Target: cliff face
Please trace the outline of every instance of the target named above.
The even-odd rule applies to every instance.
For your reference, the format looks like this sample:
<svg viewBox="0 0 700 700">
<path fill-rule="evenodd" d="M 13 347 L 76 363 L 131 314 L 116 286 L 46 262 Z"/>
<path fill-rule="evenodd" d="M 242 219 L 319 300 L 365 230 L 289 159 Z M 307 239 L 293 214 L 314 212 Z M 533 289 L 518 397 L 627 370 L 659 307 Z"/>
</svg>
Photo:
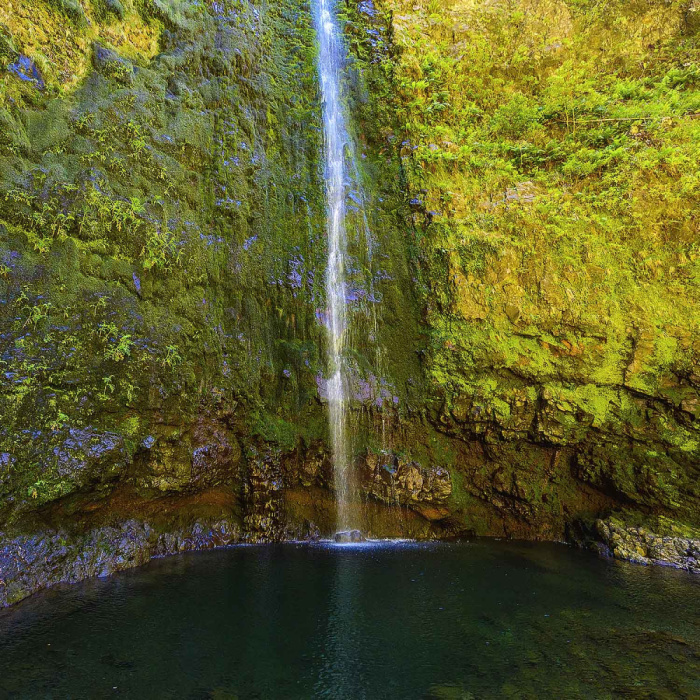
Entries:
<svg viewBox="0 0 700 700">
<path fill-rule="evenodd" d="M 373 534 L 426 536 L 463 533 L 555 538 L 579 536 L 595 518 L 617 508 L 694 525 L 700 512 L 698 407 L 699 181 L 698 13 L 693 2 L 412 2 L 348 3 L 341 6 L 351 58 L 347 78 L 362 164 L 368 222 L 354 211 L 351 231 L 370 226 L 373 252 L 353 246 L 354 447 L 364 492 L 356 516 Z M 334 517 L 324 404 L 324 202 L 321 125 L 310 9 L 304 1 L 14 0 L 0 8 L 0 346 L 4 385 L 0 400 L 0 525 L 11 553 L 42 531 L 60 573 L 77 551 L 95 551 L 96 573 L 115 540 L 146 543 L 116 550 L 161 553 L 243 539 L 271 539 L 331 532 Z"/>
<path fill-rule="evenodd" d="M 306 376 L 285 378 L 282 369 L 319 365 L 318 331 L 311 299 L 319 283 L 311 273 L 322 266 L 322 190 L 316 166 L 320 144 L 309 15 L 294 2 L 263 8 L 247 3 L 35 3 L 3 10 L 8 49 L 3 59 L 2 230 L 2 331 L 5 390 L 2 397 L 2 518 L 8 522 L 21 521 L 50 504 L 78 511 L 122 487 L 133 490 L 135 500 L 213 488 L 245 477 L 237 472 L 245 460 L 238 433 L 285 436 L 284 411 L 303 411 L 315 382 Z M 43 32 L 33 23 L 33 7 L 48 17 Z"/>
<path fill-rule="evenodd" d="M 694 2 L 532 2 L 392 3 L 394 38 L 400 54 L 394 66 L 396 135 L 413 196 L 426 324 L 430 334 L 425 366 L 430 383 L 440 400 L 432 419 L 443 431 L 470 446 L 460 469 L 468 496 L 491 502 L 517 519 L 512 531 L 558 536 L 566 519 L 618 504 L 697 522 L 699 512 L 698 401 L 700 337 L 698 333 L 699 232 L 698 8 Z"/>
<path fill-rule="evenodd" d="M 153 502 L 182 502 L 186 518 L 225 514 L 252 537 L 275 538 L 333 527 L 323 379 L 324 343 L 325 200 L 321 161 L 322 135 L 310 6 L 296 1 L 269 4 L 232 1 L 217 3 L 13 3 L 2 9 L 2 142 L 0 146 L 1 333 L 4 390 L 0 399 L 0 527 L 30 531 L 53 526 L 85 528 L 116 524 L 131 516 L 158 518 Z M 414 350 L 419 320 L 404 243 L 403 195 L 396 179 L 396 156 L 363 154 L 363 180 L 378 183 L 365 193 L 367 220 L 352 212 L 353 226 L 372 230 L 372 256 L 353 243 L 352 295 L 358 455 L 379 448 L 374 425 L 382 408 L 421 400 L 419 362 Z M 348 78 L 359 109 L 373 113 L 360 71 L 349 66 Z M 161 519 L 168 530 L 172 514 Z"/>
</svg>

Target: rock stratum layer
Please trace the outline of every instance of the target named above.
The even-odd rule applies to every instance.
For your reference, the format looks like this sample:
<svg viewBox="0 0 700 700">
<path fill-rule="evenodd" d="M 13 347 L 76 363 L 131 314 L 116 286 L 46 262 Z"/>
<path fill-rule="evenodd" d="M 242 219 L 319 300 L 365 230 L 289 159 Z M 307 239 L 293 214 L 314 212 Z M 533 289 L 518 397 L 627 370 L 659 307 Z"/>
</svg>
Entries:
<svg viewBox="0 0 700 700">
<path fill-rule="evenodd" d="M 699 327 L 700 14 L 694 1 L 543 0 L 409 2 L 347 2 L 340 7 L 349 54 L 346 83 L 365 191 L 348 195 L 367 210 L 372 251 L 353 246 L 348 299 L 353 315 L 353 449 L 361 490 L 353 507 L 361 529 L 374 536 L 488 535 L 595 542 L 617 557 L 697 568 L 696 528 L 700 522 Z M 321 118 L 310 7 L 302 1 L 13 0 L 0 8 L 0 525 L 0 603 L 12 602 L 50 583 L 116 570 L 164 553 L 231 542 L 294 539 L 332 534 L 335 516 L 324 391 L 325 221 Z M 360 206 L 349 217 L 364 228 Z"/>
</svg>

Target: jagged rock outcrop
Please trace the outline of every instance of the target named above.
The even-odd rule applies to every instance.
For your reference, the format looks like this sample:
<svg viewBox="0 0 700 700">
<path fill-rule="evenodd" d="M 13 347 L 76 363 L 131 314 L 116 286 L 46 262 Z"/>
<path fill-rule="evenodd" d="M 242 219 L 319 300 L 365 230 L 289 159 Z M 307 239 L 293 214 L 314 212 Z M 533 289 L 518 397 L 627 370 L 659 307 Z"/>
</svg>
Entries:
<svg viewBox="0 0 700 700">
<path fill-rule="evenodd" d="M 596 548 L 600 554 L 645 565 L 656 565 L 669 566 L 700 574 L 700 530 L 688 528 L 683 532 L 671 523 L 657 522 L 657 526 L 661 525 L 667 533 L 663 534 L 651 531 L 643 526 L 633 526 L 613 517 L 606 520 L 598 519 L 595 524 L 596 535 L 601 539 Z"/>
<path fill-rule="evenodd" d="M 364 490 L 378 500 L 389 505 L 409 506 L 430 520 L 440 520 L 449 514 L 447 503 L 452 491 L 452 485 L 450 475 L 447 469 L 437 466 L 426 468 L 417 463 L 395 455 L 367 453 L 363 466 Z"/>
<path fill-rule="evenodd" d="M 282 498 L 283 480 L 279 453 L 266 447 L 261 450 L 251 447 L 249 451 L 248 470 L 244 486 L 244 494 L 246 513 L 244 519 L 247 539 L 253 542 L 275 542 L 286 539 L 282 517 Z"/>
</svg>

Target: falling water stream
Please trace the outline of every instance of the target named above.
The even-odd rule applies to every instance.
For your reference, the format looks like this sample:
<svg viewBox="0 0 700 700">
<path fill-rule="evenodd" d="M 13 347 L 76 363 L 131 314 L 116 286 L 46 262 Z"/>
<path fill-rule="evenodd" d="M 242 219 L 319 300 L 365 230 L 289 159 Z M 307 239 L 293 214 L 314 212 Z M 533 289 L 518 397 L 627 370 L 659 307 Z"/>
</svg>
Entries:
<svg viewBox="0 0 700 700">
<path fill-rule="evenodd" d="M 325 170 L 327 210 L 328 255 L 326 273 L 326 288 L 327 304 L 326 323 L 329 335 L 328 350 L 329 376 L 327 392 L 337 508 L 337 530 L 350 529 L 349 499 L 353 489 L 348 427 L 348 369 L 345 355 L 348 339 L 348 315 L 346 305 L 347 235 L 346 228 L 346 197 L 348 182 L 357 171 L 356 163 L 352 163 L 348 172 L 346 158 L 354 159 L 354 152 L 347 129 L 341 90 L 341 79 L 344 61 L 344 48 L 335 11 L 334 0 L 314 0 L 314 19 L 319 45 L 317 62 L 322 95 L 325 142 Z"/>
</svg>

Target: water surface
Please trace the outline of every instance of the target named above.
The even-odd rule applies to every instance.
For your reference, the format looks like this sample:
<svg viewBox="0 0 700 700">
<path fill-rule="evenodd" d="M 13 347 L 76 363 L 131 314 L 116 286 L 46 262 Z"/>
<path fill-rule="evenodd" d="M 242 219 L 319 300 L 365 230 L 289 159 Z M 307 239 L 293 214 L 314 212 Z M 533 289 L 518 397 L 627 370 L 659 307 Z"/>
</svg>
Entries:
<svg viewBox="0 0 700 700">
<path fill-rule="evenodd" d="M 613 698 L 700 698 L 700 578 L 677 571 L 604 561 L 562 545 L 478 541 L 474 543 L 343 547 L 296 545 L 241 547 L 162 560 L 114 577 L 49 591 L 0 614 L 0 698 L 185 698 L 189 699 L 306 698 Z"/>
</svg>

